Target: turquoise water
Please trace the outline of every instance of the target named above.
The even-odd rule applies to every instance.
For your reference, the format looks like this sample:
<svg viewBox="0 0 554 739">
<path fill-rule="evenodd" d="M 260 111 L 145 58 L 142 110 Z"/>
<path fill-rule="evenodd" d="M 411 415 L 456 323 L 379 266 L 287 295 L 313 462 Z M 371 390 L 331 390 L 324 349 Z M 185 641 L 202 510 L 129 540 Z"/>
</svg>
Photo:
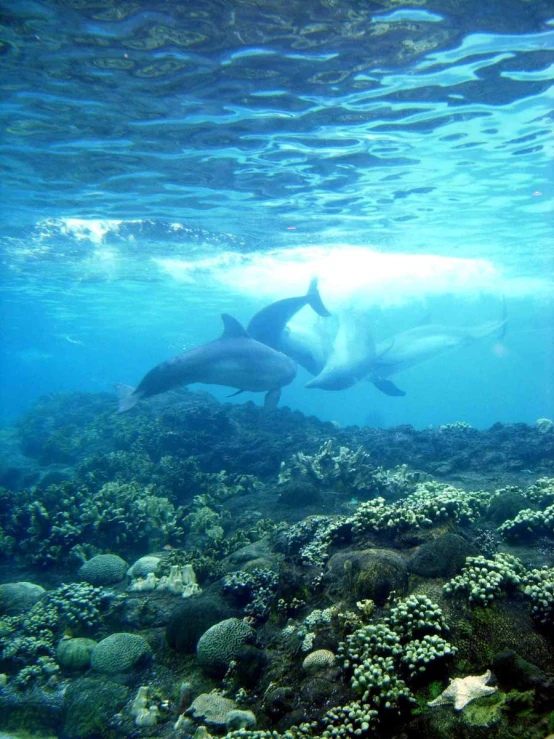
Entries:
<svg viewBox="0 0 554 739">
<path fill-rule="evenodd" d="M 467 328 L 500 318 L 506 300 L 508 331 L 413 367 L 395 377 L 407 396 L 387 397 L 364 381 L 340 393 L 305 389 L 306 372 L 284 391 L 282 403 L 339 423 L 437 425 L 462 420 L 482 428 L 497 422 L 533 421 L 554 414 L 553 282 L 554 12 L 550 2 L 455 3 L 259 2 L 115 3 L 73 0 L 66 2 L 6 2 L 0 29 L 2 200 L 2 408 L 5 421 L 15 418 L 43 393 L 74 390 L 105 391 L 113 380 L 135 385 L 154 364 L 220 334 L 220 312 L 229 312 L 246 324 L 254 312 L 271 301 L 305 292 L 310 277 L 318 275 L 322 297 L 334 316 L 363 313 L 378 341 L 425 323 Z M 230 390 L 209 388 L 222 400 Z M 308 308 L 297 320 L 310 324 Z"/>
</svg>

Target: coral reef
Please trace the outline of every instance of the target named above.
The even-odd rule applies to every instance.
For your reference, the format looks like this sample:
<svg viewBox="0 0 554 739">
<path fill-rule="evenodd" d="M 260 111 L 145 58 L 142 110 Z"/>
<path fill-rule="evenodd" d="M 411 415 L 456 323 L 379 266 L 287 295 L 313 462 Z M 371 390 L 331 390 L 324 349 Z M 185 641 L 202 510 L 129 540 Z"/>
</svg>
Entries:
<svg viewBox="0 0 554 739">
<path fill-rule="evenodd" d="M 553 552 L 554 438 L 549 425 L 499 424 L 484 432 L 459 423 L 418 431 L 406 426 L 393 429 L 341 428 L 281 408 L 268 415 L 252 404 L 225 406 L 202 394 L 184 390 L 145 404 L 127 416 L 114 415 L 111 396 L 74 393 L 48 396 L 35 405 L 8 438 L 16 469 L 3 477 L 0 492 L 0 572 L 5 582 L 0 589 L 0 727 L 18 732 L 33 705 L 33 731 L 76 739 L 115 739 L 126 736 L 227 736 L 231 739 L 350 739 L 356 737 L 477 737 L 492 728 L 492 736 L 544 738 L 553 709 L 554 556 Z"/>
</svg>

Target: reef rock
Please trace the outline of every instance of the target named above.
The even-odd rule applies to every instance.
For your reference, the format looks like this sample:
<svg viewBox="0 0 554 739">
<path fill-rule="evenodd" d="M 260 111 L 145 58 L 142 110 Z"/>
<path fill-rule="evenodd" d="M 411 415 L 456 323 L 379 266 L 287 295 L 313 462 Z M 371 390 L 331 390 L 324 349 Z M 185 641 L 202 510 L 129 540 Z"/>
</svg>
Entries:
<svg viewBox="0 0 554 739">
<path fill-rule="evenodd" d="M 393 590 L 399 596 L 406 593 L 408 582 L 408 573 L 404 559 L 396 552 L 384 549 L 368 549 L 364 550 L 336 553 L 329 560 L 325 577 L 330 594 L 342 599 L 347 598 L 354 600 L 372 599 L 377 605 L 382 604 Z"/>
</svg>

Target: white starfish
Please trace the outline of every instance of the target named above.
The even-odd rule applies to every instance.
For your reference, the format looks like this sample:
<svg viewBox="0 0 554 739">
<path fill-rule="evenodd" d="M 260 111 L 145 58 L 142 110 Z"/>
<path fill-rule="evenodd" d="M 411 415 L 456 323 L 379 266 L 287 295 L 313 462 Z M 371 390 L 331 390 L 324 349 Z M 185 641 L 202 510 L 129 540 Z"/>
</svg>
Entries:
<svg viewBox="0 0 554 739">
<path fill-rule="evenodd" d="M 464 678 L 456 678 L 451 680 L 447 688 L 434 700 L 428 703 L 429 706 L 437 706 L 452 703 L 455 710 L 462 710 L 468 703 L 477 698 L 497 692 L 497 688 L 485 685 L 491 677 L 491 671 L 489 670 L 480 676 L 468 676 Z"/>
</svg>

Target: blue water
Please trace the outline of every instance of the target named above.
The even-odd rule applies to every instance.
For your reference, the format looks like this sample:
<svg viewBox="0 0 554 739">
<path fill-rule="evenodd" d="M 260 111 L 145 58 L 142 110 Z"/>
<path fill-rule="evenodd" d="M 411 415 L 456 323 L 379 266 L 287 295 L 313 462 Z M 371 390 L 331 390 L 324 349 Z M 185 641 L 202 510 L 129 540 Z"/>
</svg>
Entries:
<svg viewBox="0 0 554 739">
<path fill-rule="evenodd" d="M 275 299 L 303 293 L 312 275 L 319 275 L 322 298 L 336 316 L 352 310 L 366 314 L 378 341 L 426 322 L 464 328 L 500 318 L 506 300 L 508 331 L 411 368 L 393 379 L 408 393 L 402 398 L 386 397 L 365 381 L 338 393 L 304 389 L 304 371 L 283 393 L 282 403 L 342 424 L 430 426 L 462 420 L 478 427 L 554 416 L 554 10 L 550 2 L 388 2 L 186 3 L 32 2 L 6 1 L 0 32 L 1 143 L 2 421 L 12 421 L 43 393 L 74 390 L 105 391 L 113 380 L 135 385 L 154 364 L 221 333 L 220 312 L 230 312 L 246 324 L 256 310 Z M 210 387 L 222 400 L 231 390 Z M 298 320 L 310 322 L 309 309 Z"/>
</svg>

